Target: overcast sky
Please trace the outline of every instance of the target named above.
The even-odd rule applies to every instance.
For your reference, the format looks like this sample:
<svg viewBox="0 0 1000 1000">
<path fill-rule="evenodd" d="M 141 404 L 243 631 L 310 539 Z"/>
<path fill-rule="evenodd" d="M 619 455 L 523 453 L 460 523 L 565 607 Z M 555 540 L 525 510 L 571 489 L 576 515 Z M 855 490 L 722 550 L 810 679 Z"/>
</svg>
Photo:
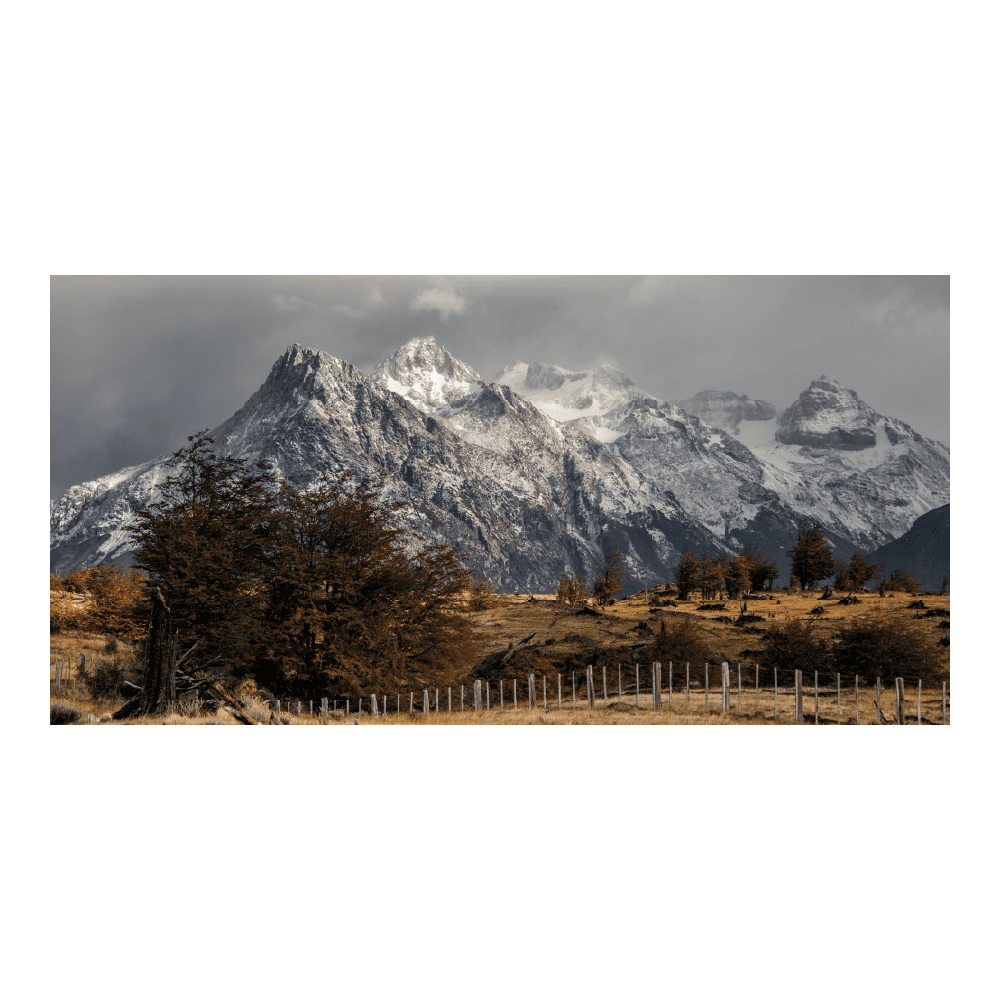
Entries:
<svg viewBox="0 0 1000 1000">
<path fill-rule="evenodd" d="M 834 278 L 765 278 L 307 277 L 54 277 L 51 283 L 51 496 L 57 496 L 70 486 L 176 449 L 192 431 L 218 425 L 236 411 L 266 378 L 272 364 L 291 342 L 322 349 L 368 371 L 410 338 L 429 335 L 488 380 L 512 360 L 551 363 L 578 370 L 608 362 L 624 370 L 641 388 L 662 399 L 686 398 L 703 389 L 730 390 L 785 407 L 821 373 L 853 389 L 877 411 L 900 418 L 923 434 L 949 444 L 949 277 Z"/>
</svg>

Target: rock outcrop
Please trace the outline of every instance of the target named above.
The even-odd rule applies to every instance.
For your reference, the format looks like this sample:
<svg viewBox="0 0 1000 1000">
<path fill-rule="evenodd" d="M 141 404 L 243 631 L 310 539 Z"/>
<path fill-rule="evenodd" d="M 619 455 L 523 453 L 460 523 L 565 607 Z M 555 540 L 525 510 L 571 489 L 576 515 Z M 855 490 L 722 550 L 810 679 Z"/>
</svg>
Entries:
<svg viewBox="0 0 1000 1000">
<path fill-rule="evenodd" d="M 778 425 L 775 435 L 777 441 L 784 444 L 852 451 L 875 447 L 876 442 L 875 428 L 880 417 L 870 406 L 858 399 L 856 391 L 843 388 L 839 383 L 824 375 L 812 383 L 778 419 Z"/>
</svg>

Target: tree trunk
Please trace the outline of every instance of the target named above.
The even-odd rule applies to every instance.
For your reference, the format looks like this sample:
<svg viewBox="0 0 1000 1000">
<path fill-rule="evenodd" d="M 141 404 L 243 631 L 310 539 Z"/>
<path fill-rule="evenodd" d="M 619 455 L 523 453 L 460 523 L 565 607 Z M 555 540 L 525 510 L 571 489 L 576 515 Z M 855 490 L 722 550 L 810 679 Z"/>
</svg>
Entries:
<svg viewBox="0 0 1000 1000">
<path fill-rule="evenodd" d="M 146 645 L 146 656 L 140 693 L 115 712 L 113 718 L 117 719 L 165 713 L 168 703 L 176 699 L 175 680 L 176 658 L 178 634 L 172 632 L 170 611 L 158 587 L 153 594 L 153 605 Z"/>
</svg>

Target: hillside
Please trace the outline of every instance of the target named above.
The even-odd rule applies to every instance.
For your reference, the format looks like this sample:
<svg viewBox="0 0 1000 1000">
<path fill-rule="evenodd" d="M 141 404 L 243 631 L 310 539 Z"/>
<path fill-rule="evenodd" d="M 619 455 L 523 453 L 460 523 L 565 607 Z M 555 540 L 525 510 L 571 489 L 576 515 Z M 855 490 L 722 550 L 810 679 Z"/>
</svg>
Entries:
<svg viewBox="0 0 1000 1000">
<path fill-rule="evenodd" d="M 950 504 L 946 504 L 919 517 L 910 530 L 900 537 L 874 550 L 868 557 L 869 561 L 882 563 L 887 577 L 896 569 L 909 570 L 928 589 L 939 589 L 942 579 L 950 576 Z"/>
</svg>

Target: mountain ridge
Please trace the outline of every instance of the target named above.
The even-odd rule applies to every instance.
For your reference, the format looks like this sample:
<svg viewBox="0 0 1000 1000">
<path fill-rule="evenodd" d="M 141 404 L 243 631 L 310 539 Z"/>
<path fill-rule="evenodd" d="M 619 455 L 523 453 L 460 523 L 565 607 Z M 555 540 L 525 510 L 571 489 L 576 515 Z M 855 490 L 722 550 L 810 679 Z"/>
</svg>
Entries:
<svg viewBox="0 0 1000 1000">
<path fill-rule="evenodd" d="M 234 415 L 210 432 L 218 452 L 270 463 L 296 488 L 307 488 L 326 465 L 358 481 L 380 475 L 386 499 L 403 500 L 403 524 L 417 536 L 458 546 L 475 572 L 517 589 L 552 590 L 563 572 L 594 576 L 615 544 L 625 553 L 634 589 L 667 579 L 683 550 L 736 553 L 744 544 L 755 544 L 785 572 L 798 521 L 819 519 L 837 555 L 870 550 L 906 532 L 916 517 L 948 500 L 948 449 L 927 441 L 900 421 L 882 417 L 876 425 L 875 448 L 785 444 L 774 439 L 753 446 L 684 410 L 645 394 L 623 373 L 606 367 L 585 373 L 521 362 L 507 367 L 512 380 L 532 383 L 525 391 L 552 394 L 567 386 L 570 392 L 556 404 L 577 415 L 561 421 L 508 384 L 482 380 L 431 338 L 414 338 L 368 374 L 333 355 L 293 343 L 274 363 L 265 382 Z M 50 505 L 51 567 L 55 573 L 105 561 L 127 560 L 130 513 L 149 502 L 166 472 L 163 456 L 71 488 Z M 582 390 L 588 407 L 569 408 L 562 405 Z M 796 433 L 810 433 L 809 414 L 799 415 Z M 778 418 L 747 425 L 763 429 Z"/>
</svg>

